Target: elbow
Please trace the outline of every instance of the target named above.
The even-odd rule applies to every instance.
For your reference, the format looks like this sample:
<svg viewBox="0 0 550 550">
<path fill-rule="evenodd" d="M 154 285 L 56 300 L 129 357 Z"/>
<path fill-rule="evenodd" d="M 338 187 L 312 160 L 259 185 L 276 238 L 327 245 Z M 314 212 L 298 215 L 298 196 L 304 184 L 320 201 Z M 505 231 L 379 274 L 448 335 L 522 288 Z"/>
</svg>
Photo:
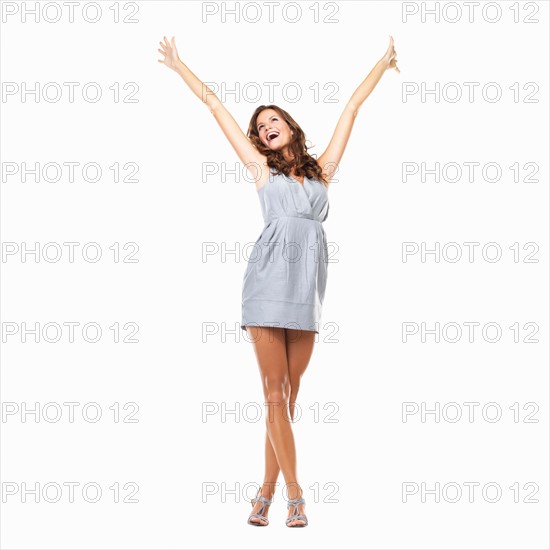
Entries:
<svg viewBox="0 0 550 550">
<path fill-rule="evenodd" d="M 209 95 L 204 101 L 204 102 L 208 107 L 208 108 L 212 114 L 215 114 L 222 104 L 218 97 L 215 95 Z"/>
<path fill-rule="evenodd" d="M 357 106 L 351 102 L 347 104 L 347 109 L 348 111 L 354 119 L 357 115 L 359 110 L 359 106 Z"/>
</svg>

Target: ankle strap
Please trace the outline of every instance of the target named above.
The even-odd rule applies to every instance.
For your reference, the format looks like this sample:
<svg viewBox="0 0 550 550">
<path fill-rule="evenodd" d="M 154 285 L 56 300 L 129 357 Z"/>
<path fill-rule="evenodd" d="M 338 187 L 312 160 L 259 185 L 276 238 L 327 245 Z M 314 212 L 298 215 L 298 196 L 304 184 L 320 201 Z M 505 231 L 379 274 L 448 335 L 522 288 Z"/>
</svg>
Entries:
<svg viewBox="0 0 550 550">
<path fill-rule="evenodd" d="M 255 497 L 252 501 L 256 500 L 261 502 L 265 504 L 271 505 L 273 501 L 273 500 L 268 499 L 260 495 L 259 497 Z"/>
<path fill-rule="evenodd" d="M 288 499 L 287 508 L 289 508 L 292 506 L 297 506 L 303 504 L 305 504 L 305 501 L 302 497 L 295 499 Z"/>
</svg>

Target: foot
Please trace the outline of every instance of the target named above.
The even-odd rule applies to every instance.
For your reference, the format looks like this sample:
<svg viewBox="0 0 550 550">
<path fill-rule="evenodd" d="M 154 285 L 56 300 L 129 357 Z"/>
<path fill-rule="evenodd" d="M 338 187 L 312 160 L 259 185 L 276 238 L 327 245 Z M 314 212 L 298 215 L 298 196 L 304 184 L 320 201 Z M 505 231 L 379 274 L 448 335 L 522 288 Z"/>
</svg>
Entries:
<svg viewBox="0 0 550 550">
<path fill-rule="evenodd" d="M 273 494 L 263 490 L 250 502 L 254 505 L 253 506 L 248 522 L 264 526 L 269 524 L 267 517 L 270 504 L 264 501 L 259 500 L 259 497 L 262 497 L 267 500 L 271 501 Z M 251 517 L 255 514 L 263 517 Z"/>
<path fill-rule="evenodd" d="M 307 519 L 305 513 L 305 501 L 302 499 L 296 499 L 295 501 L 289 500 L 287 505 L 288 509 L 288 516 L 285 524 L 289 527 L 302 527 L 307 525 Z M 291 520 L 287 519 L 292 516 L 296 516 L 300 516 L 300 518 L 295 518 Z"/>
</svg>

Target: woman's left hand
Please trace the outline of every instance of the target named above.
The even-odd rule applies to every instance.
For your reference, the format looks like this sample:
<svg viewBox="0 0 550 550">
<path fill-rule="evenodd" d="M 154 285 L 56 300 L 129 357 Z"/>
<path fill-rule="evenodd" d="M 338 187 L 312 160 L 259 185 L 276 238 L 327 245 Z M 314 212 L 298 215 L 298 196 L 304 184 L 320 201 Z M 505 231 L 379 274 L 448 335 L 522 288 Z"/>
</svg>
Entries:
<svg viewBox="0 0 550 550">
<path fill-rule="evenodd" d="M 387 50 L 382 59 L 386 65 L 386 70 L 394 69 L 399 73 L 401 72 L 397 66 L 396 52 L 394 48 L 394 43 L 393 38 L 394 37 L 390 36 L 390 42 Z"/>
</svg>

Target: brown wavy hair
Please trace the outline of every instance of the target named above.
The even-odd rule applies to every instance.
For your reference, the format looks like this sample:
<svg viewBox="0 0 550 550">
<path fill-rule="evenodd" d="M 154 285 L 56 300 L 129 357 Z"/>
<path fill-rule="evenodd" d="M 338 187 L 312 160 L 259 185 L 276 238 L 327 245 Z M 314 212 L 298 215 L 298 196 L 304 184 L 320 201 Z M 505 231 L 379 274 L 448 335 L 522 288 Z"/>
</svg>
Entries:
<svg viewBox="0 0 550 550">
<path fill-rule="evenodd" d="M 305 134 L 298 124 L 291 116 L 288 112 L 276 105 L 261 105 L 254 111 L 248 127 L 247 136 L 258 151 L 262 154 L 267 157 L 267 163 L 270 168 L 274 168 L 279 173 L 283 173 L 285 176 L 290 177 L 290 172 L 293 167 L 296 176 L 300 177 L 305 176 L 310 179 L 316 179 L 326 186 L 328 182 L 322 174 L 322 169 L 319 165 L 314 157 L 310 155 L 307 151 L 310 147 L 306 146 Z M 279 115 L 289 126 L 293 133 L 291 140 L 288 146 L 289 151 L 294 158 L 290 162 L 285 159 L 281 151 L 272 150 L 265 146 L 260 139 L 256 124 L 257 118 L 261 112 L 266 109 L 274 109 Z"/>
</svg>

